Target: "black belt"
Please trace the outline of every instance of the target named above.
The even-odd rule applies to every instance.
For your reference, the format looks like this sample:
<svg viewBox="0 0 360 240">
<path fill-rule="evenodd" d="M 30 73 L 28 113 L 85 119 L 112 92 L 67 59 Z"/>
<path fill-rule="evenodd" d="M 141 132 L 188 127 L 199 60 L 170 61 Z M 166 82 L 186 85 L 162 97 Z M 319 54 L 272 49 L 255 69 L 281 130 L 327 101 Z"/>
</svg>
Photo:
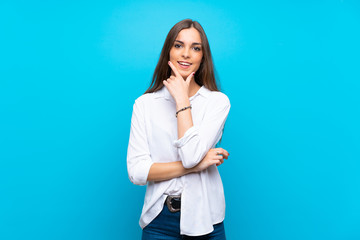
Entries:
<svg viewBox="0 0 360 240">
<path fill-rule="evenodd" d="M 176 212 L 180 211 L 181 205 L 181 196 L 179 196 L 169 195 L 166 199 L 166 204 L 170 212 Z"/>
</svg>

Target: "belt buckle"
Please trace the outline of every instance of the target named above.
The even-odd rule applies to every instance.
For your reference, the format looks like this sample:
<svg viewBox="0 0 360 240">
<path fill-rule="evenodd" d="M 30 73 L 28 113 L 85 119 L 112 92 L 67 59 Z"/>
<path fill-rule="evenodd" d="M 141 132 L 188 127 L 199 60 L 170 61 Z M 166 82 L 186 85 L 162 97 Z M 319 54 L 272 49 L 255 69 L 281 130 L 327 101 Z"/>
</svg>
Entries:
<svg viewBox="0 0 360 240">
<path fill-rule="evenodd" d="M 181 196 L 179 195 L 168 195 L 168 197 L 166 199 L 166 203 L 168 208 L 170 212 L 176 212 L 180 211 L 180 208 L 176 209 L 178 208 L 173 208 L 172 203 L 173 199 L 179 198 L 180 200 Z"/>
</svg>

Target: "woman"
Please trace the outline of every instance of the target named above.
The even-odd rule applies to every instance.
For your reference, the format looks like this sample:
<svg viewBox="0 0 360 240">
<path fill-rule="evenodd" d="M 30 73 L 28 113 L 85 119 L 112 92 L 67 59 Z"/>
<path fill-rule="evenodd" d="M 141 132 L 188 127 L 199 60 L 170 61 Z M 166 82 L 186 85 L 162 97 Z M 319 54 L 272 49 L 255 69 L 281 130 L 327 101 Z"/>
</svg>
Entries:
<svg viewBox="0 0 360 240">
<path fill-rule="evenodd" d="M 167 36 L 149 88 L 144 94 L 135 100 L 131 122 L 131 127 L 127 159 L 128 174 L 131 181 L 138 185 L 147 185 L 144 203 L 140 220 L 140 225 L 143 229 L 142 239 L 187 239 L 193 237 L 197 239 L 225 239 L 225 234 L 223 221 L 225 213 L 225 201 L 222 183 L 217 167 L 222 164 L 229 154 L 224 148 L 214 148 L 221 137 L 224 126 L 230 107 L 230 102 L 226 95 L 219 91 L 214 76 L 214 69 L 209 44 L 204 31 L 199 23 L 188 18 L 175 24 Z"/>
</svg>

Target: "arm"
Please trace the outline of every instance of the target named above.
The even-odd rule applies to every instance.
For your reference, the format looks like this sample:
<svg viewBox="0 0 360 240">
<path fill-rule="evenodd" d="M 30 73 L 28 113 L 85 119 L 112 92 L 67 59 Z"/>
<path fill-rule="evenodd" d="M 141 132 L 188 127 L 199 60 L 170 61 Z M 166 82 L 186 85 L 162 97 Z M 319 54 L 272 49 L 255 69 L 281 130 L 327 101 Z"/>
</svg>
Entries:
<svg viewBox="0 0 360 240">
<path fill-rule="evenodd" d="M 194 171 L 194 169 L 185 169 L 183 166 L 181 161 L 175 161 L 177 162 L 159 163 L 153 163 L 150 169 L 148 176 L 147 181 L 161 181 L 179 177 L 185 175 Z"/>
<path fill-rule="evenodd" d="M 135 101 L 132 114 L 130 136 L 127 155 L 127 168 L 130 181 L 137 185 L 146 185 L 147 181 L 158 181 L 167 180 L 185 175 L 189 173 L 201 171 L 214 164 L 219 165 L 223 163 L 223 159 L 228 157 L 228 154 L 226 150 L 219 148 L 215 149 L 211 149 L 203 160 L 203 161 L 193 168 L 189 169 L 184 168 L 182 162 L 154 163 L 151 158 L 146 135 L 145 124 L 143 112 L 144 112 L 141 102 Z"/>
<path fill-rule="evenodd" d="M 184 80 L 181 75 L 173 64 L 169 61 L 168 63 L 170 67 L 175 75 L 170 76 L 168 79 L 163 81 L 164 86 L 166 87 L 174 99 L 176 103 L 176 111 L 180 110 L 181 108 L 186 107 L 190 105 L 189 94 L 189 87 L 191 82 L 194 78 L 194 72 L 189 75 L 185 81 Z M 178 138 L 183 137 L 186 131 L 193 126 L 192 116 L 190 109 L 179 112 L 177 118 L 178 134 Z"/>
<path fill-rule="evenodd" d="M 185 175 L 189 173 L 202 171 L 206 169 L 210 166 L 215 164 L 218 166 L 224 162 L 224 158 L 228 160 L 229 153 L 225 149 L 219 148 L 214 149 L 210 149 L 206 155 L 199 164 L 194 167 L 190 169 L 184 168 L 184 167 L 181 161 L 172 162 L 166 163 L 153 163 L 150 169 L 148 176 L 148 181 L 160 181 L 167 180 Z"/>
<path fill-rule="evenodd" d="M 204 157 L 209 150 L 220 140 L 226 119 L 228 115 L 230 107 L 230 102 L 226 95 L 221 93 L 218 93 L 209 100 L 208 108 L 201 124 L 202 125 L 194 126 L 190 109 L 180 112 L 177 119 L 178 131 L 178 135 L 179 139 L 174 142 L 174 146 L 178 148 L 178 152 L 184 167 L 189 169 L 197 165 Z M 168 62 L 175 75 L 162 82 L 167 88 L 175 100 L 177 110 L 189 105 L 190 104 L 189 97 L 189 89 L 190 83 L 193 79 L 193 74 L 190 74 L 185 81 L 172 63 Z"/>
<path fill-rule="evenodd" d="M 219 94 L 218 98 L 214 99 L 208 104 L 208 108 L 204 117 L 202 124 L 193 126 L 186 131 L 183 137 L 174 142 L 174 145 L 178 148 L 178 152 L 181 159 L 185 168 L 190 168 L 197 165 L 211 148 L 213 148 L 220 139 L 222 135 L 224 126 L 230 109 L 230 103 L 226 95 Z"/>
<path fill-rule="evenodd" d="M 137 185 L 146 185 L 148 176 L 149 170 L 153 162 L 150 156 L 150 152 L 147 140 L 146 133 L 144 115 L 144 110 L 142 104 L 137 99 L 133 106 L 133 111 L 131 120 L 131 124 L 130 135 L 127 154 L 127 165 L 128 175 L 131 182 Z"/>
<path fill-rule="evenodd" d="M 187 110 L 180 112 L 179 113 L 177 117 L 178 137 L 179 139 L 183 137 L 186 131 L 192 127 L 193 127 L 192 115 L 190 109 L 187 109 Z M 176 108 L 177 110 L 190 105 L 190 103 L 189 98 L 184 97 L 184 98 L 180 100 L 176 100 Z"/>
<path fill-rule="evenodd" d="M 195 169 L 185 169 L 180 161 L 163 163 L 154 163 L 151 158 L 150 152 L 147 140 L 144 116 L 144 109 L 140 101 L 135 101 L 132 114 L 130 136 L 127 157 L 127 165 L 129 178 L 131 182 L 137 185 L 146 185 L 147 181 L 158 181 L 167 180 L 185 175 L 191 172 L 195 171 Z"/>
</svg>

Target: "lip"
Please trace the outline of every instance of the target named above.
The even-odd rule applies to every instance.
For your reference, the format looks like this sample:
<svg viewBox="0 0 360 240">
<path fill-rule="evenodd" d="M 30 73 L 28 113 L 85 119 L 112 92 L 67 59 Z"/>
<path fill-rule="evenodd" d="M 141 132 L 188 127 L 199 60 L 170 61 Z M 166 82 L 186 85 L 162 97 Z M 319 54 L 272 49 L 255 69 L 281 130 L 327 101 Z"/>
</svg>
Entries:
<svg viewBox="0 0 360 240">
<path fill-rule="evenodd" d="M 184 69 L 188 69 L 192 64 L 192 63 L 184 61 L 177 61 L 178 64 L 180 68 Z M 180 63 L 184 63 L 191 64 L 189 66 L 185 66 L 180 64 Z"/>
</svg>

